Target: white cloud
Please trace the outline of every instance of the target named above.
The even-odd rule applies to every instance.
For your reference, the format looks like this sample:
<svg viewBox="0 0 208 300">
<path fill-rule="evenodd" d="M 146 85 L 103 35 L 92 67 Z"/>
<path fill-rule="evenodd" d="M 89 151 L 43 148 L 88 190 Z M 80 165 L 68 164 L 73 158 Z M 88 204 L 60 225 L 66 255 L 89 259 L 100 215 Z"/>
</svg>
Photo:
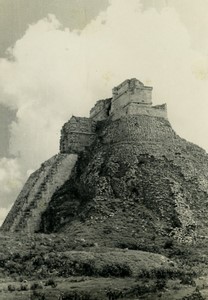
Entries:
<svg viewBox="0 0 208 300">
<path fill-rule="evenodd" d="M 80 32 L 62 28 L 55 16 L 50 16 L 30 26 L 24 36 L 9 51 L 9 59 L 0 59 L 0 88 L 1 102 L 17 109 L 17 121 L 11 125 L 11 139 L 10 152 L 17 156 L 24 172 L 38 167 L 40 163 L 58 151 L 59 132 L 62 125 L 72 114 L 79 115 L 88 115 L 88 111 L 97 99 L 111 96 L 111 88 L 127 78 L 136 77 L 144 82 L 154 86 L 154 104 L 167 102 L 170 120 L 177 132 L 184 137 L 208 149 L 208 143 L 206 139 L 208 128 L 206 112 L 208 108 L 208 86 L 207 82 L 208 62 L 207 57 L 191 48 L 190 36 L 173 8 L 165 8 L 158 12 L 152 9 L 141 12 L 139 0 L 112 0 L 107 10 L 103 12 Z"/>
<path fill-rule="evenodd" d="M 2 210 L 0 207 L 0 223 L 3 218 L 10 207 L 14 200 L 14 198 L 20 190 L 24 179 L 22 173 L 21 168 L 17 160 L 18 159 L 11 159 L 3 158 L 1 159 L 0 160 L 0 188 L 1 186 L 0 193 L 0 201 L 2 208 Z"/>
</svg>

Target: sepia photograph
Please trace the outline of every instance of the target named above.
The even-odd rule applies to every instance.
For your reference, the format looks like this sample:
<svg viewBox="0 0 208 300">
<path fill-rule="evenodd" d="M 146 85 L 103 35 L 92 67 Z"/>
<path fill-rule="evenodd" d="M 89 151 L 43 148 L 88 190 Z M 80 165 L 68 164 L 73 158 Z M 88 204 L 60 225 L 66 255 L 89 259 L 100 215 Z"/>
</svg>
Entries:
<svg viewBox="0 0 208 300">
<path fill-rule="evenodd" d="M 204 300 L 208 299 L 208 92 L 208 0 L 0 0 L 0 300 Z"/>
</svg>

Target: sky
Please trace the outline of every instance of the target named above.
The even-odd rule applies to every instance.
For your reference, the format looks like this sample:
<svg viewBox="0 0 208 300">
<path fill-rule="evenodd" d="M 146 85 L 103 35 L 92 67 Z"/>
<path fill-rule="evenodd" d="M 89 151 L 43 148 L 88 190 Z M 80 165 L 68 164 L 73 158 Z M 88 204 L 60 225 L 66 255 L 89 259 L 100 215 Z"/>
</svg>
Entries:
<svg viewBox="0 0 208 300">
<path fill-rule="evenodd" d="M 208 24 L 206 16 L 208 9 L 208 1 L 203 0 L 57 0 L 0 0 L 0 136 L 1 140 L 0 151 L 0 223 L 3 221 L 27 178 L 44 161 L 48 159 L 59 151 L 60 128 L 72 115 L 87 116 L 90 109 L 98 99 L 110 97 L 112 88 L 128 78 L 137 78 L 147 85 L 153 86 L 153 104 L 167 103 L 169 119 L 175 131 L 182 137 L 208 150 L 207 132 L 208 128 L 207 114 L 208 108 Z"/>
</svg>

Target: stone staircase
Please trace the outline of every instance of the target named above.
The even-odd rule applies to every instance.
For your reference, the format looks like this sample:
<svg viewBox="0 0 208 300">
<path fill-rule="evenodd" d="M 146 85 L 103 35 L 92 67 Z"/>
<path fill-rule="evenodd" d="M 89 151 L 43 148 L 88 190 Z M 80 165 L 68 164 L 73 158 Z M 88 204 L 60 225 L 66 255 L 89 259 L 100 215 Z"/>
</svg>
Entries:
<svg viewBox="0 0 208 300">
<path fill-rule="evenodd" d="M 53 157 L 41 165 L 40 169 L 38 170 L 30 176 L 18 198 L 13 207 L 2 226 L 2 230 L 11 231 L 9 232 L 19 231 L 29 233 L 33 233 L 39 229 L 42 214 L 45 210 L 53 195 L 56 190 L 63 185 L 65 181 L 69 178 L 72 170 L 77 160 L 77 155 L 73 154 L 58 154 Z"/>
</svg>

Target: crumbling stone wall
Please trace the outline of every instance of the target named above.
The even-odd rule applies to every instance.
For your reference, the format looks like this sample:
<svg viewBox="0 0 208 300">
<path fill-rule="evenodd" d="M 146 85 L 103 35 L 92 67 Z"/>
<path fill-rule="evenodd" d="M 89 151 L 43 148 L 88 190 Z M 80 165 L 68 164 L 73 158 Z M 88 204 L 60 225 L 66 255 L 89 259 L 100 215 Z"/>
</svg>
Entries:
<svg viewBox="0 0 208 300">
<path fill-rule="evenodd" d="M 95 105 L 90 111 L 90 118 L 96 121 L 99 121 L 104 120 L 109 117 L 109 113 L 111 105 L 111 102 L 112 98 L 108 98 L 110 99 L 101 100 L 97 101 Z"/>
<path fill-rule="evenodd" d="M 176 139 L 176 135 L 172 129 L 169 122 L 163 118 L 159 118 L 141 115 L 142 116 L 133 115 L 131 116 L 129 115 L 122 118 L 112 122 L 113 121 L 104 122 L 104 126 L 102 130 L 99 134 L 99 138 L 102 142 L 102 144 L 109 144 L 111 145 L 117 143 L 128 143 L 132 141 L 139 144 L 148 141 L 152 144 L 163 141 L 168 144 L 168 141 L 172 142 Z"/>
<path fill-rule="evenodd" d="M 61 153 L 73 153 L 77 154 L 84 150 L 86 146 L 87 147 L 91 145 L 95 138 L 95 121 L 91 119 L 87 118 L 75 117 L 74 116 L 66 123 L 65 123 L 61 131 L 60 150 Z"/>
</svg>

